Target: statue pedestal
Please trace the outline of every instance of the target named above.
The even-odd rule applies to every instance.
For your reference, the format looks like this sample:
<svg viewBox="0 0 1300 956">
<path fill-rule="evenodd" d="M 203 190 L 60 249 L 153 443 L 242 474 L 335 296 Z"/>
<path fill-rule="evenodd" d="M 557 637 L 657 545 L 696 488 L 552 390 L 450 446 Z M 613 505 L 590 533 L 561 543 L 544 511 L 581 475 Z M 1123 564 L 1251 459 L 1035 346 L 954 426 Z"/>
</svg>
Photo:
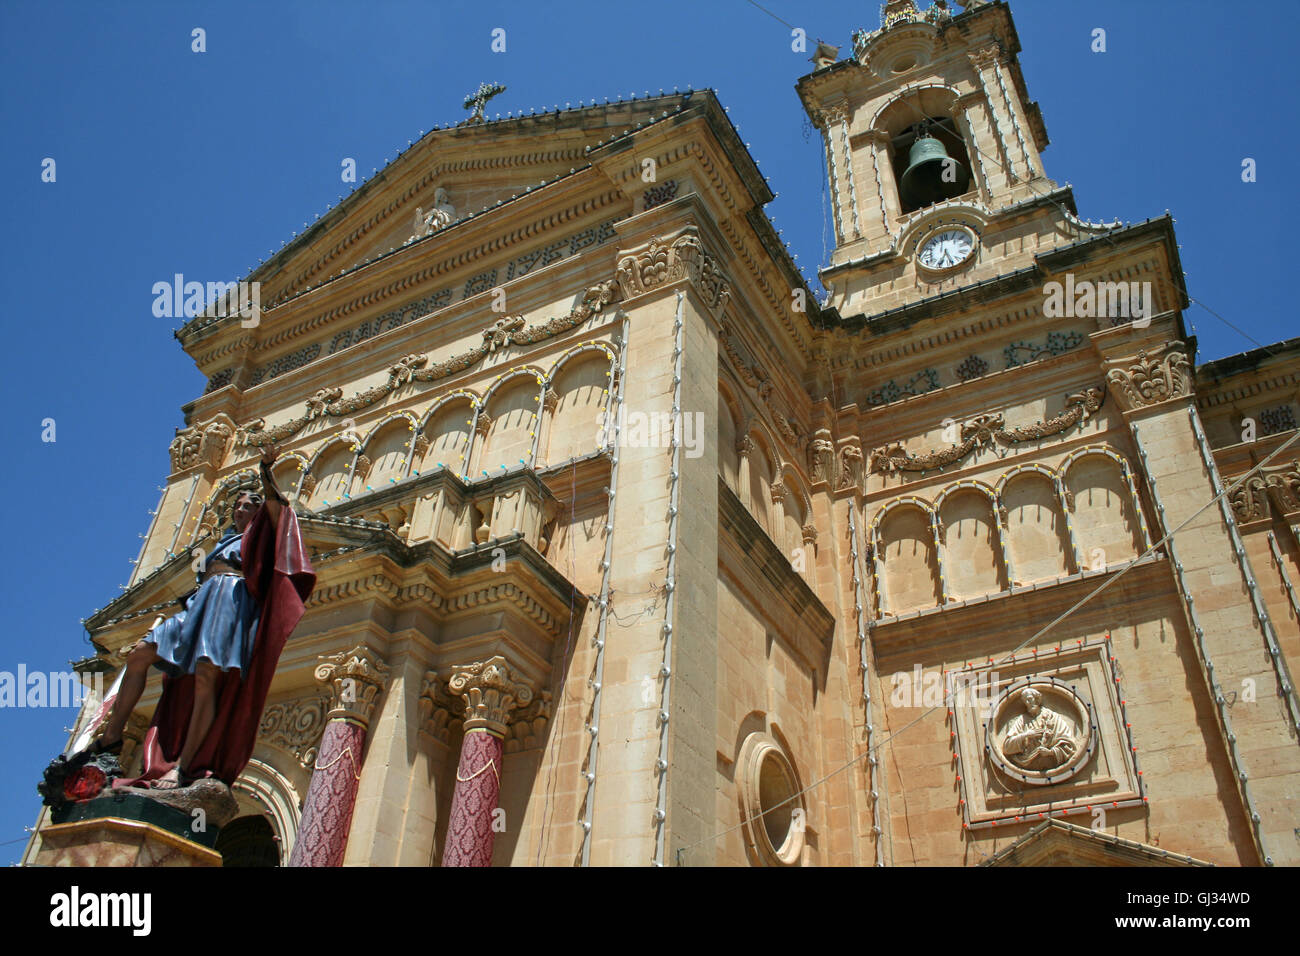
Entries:
<svg viewBox="0 0 1300 956">
<path fill-rule="evenodd" d="M 111 792 L 92 800 L 65 804 L 51 811 L 51 823 L 40 830 L 41 846 L 33 863 L 39 866 L 222 866 L 222 856 L 214 849 L 220 826 L 233 817 L 234 800 L 225 784 L 215 781 L 202 781 L 192 787 L 175 791 L 164 791 L 152 798 L 124 789 Z"/>
<path fill-rule="evenodd" d="M 33 863 L 38 866 L 93 867 L 222 866 L 222 858 L 219 853 L 153 824 L 140 821 L 107 817 L 46 826 L 41 832 L 41 846 Z"/>
</svg>

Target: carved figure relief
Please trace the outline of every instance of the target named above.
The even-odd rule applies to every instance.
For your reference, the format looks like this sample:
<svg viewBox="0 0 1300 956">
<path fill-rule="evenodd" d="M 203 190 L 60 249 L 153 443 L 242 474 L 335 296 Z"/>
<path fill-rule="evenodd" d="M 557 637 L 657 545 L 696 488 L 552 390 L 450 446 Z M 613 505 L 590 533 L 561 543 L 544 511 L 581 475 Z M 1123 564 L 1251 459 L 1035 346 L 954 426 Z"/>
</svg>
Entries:
<svg viewBox="0 0 1300 956">
<path fill-rule="evenodd" d="M 987 747 L 990 759 L 995 766 L 1015 780 L 1036 785 L 1045 785 L 1062 782 L 1078 772 L 1091 752 L 1091 719 L 1087 707 L 1068 686 L 1050 679 L 1017 682 L 1005 691 L 994 706 L 993 719 L 989 725 Z"/>
</svg>

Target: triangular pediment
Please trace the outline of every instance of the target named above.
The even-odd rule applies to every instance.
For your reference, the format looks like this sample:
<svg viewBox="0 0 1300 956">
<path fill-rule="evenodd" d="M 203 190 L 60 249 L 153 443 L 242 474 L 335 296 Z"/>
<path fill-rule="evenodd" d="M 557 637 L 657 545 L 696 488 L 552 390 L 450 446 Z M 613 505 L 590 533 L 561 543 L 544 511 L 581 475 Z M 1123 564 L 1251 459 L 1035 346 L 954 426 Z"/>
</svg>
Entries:
<svg viewBox="0 0 1300 956">
<path fill-rule="evenodd" d="M 1123 866 L 1209 866 L 1213 864 L 1151 845 L 1140 843 L 1054 819 L 1037 826 L 1013 843 L 982 862 L 982 866 L 1032 866 L 1055 867 Z"/>
<path fill-rule="evenodd" d="M 261 303 L 265 309 L 333 276 L 396 249 L 421 236 L 444 228 L 565 176 L 588 163 L 586 150 L 664 117 L 683 103 L 684 93 L 465 123 L 428 132 L 375 174 L 358 170 L 358 179 L 369 177 L 338 205 L 298 235 L 248 277 L 261 282 Z"/>
</svg>

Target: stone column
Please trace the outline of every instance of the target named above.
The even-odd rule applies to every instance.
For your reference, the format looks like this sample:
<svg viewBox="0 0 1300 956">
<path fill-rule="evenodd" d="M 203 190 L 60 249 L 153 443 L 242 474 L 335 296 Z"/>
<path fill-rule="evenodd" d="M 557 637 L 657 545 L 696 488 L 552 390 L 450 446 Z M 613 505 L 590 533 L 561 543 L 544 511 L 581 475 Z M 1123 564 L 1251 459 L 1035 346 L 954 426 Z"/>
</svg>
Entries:
<svg viewBox="0 0 1300 956">
<path fill-rule="evenodd" d="M 532 685 L 518 678 L 500 655 L 486 661 L 455 668 L 448 684 L 450 692 L 462 696 L 466 706 L 463 738 L 442 861 L 443 867 L 485 867 L 490 865 L 494 840 L 494 816 L 498 803 L 503 742 L 511 710 L 530 703 L 534 695 Z"/>
<path fill-rule="evenodd" d="M 388 673 L 386 665 L 368 646 L 361 644 L 349 651 L 321 658 L 315 673 L 317 680 L 331 687 L 333 695 L 304 806 L 302 820 L 290 859 L 290 866 L 321 867 L 342 865 L 356 800 L 363 752 L 370 719 Z"/>
</svg>

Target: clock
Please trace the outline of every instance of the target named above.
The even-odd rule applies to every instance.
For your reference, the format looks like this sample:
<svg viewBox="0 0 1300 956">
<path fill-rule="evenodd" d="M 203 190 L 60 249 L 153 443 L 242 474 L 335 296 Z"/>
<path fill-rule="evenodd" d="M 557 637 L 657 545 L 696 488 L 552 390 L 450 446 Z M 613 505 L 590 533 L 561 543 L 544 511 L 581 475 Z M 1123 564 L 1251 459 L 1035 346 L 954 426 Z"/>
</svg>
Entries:
<svg viewBox="0 0 1300 956">
<path fill-rule="evenodd" d="M 931 271 L 944 271 L 956 268 L 971 259 L 974 253 L 976 240 L 973 234 L 966 229 L 949 227 L 936 232 L 921 245 L 917 260 L 921 266 Z"/>
</svg>

